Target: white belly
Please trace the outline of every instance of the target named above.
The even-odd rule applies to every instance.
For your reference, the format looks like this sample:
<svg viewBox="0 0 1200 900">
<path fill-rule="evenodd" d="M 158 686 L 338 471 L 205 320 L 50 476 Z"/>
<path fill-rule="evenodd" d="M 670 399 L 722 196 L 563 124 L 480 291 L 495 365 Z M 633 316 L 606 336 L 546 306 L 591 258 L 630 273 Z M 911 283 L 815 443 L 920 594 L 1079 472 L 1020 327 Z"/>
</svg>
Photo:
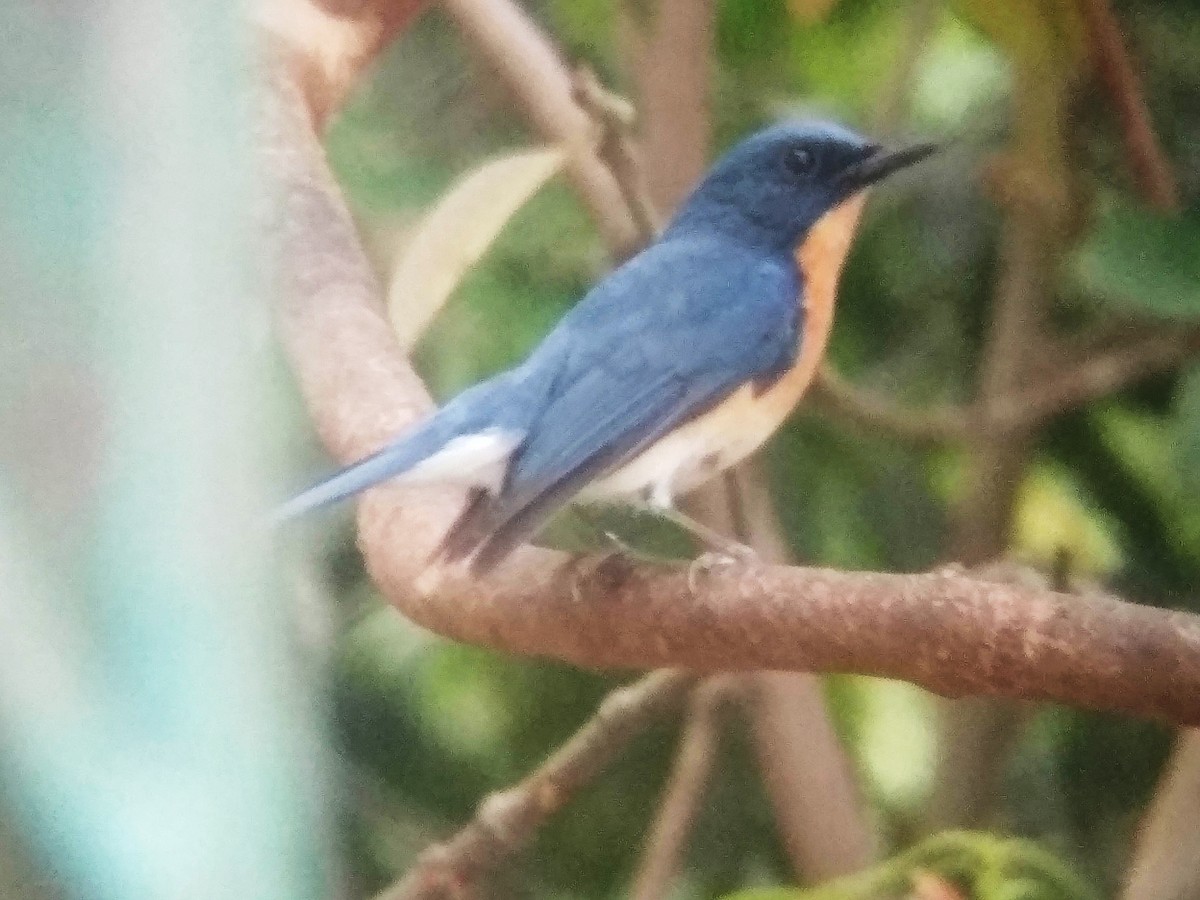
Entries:
<svg viewBox="0 0 1200 900">
<path fill-rule="evenodd" d="M 649 494 L 675 496 L 688 492 L 722 471 L 738 463 L 760 447 L 782 422 L 792 407 L 774 403 L 764 403 L 764 397 L 753 398 L 751 388 L 746 386 L 708 413 L 661 439 L 623 466 L 589 485 L 580 496 L 582 500 L 616 500 L 645 496 Z"/>
</svg>

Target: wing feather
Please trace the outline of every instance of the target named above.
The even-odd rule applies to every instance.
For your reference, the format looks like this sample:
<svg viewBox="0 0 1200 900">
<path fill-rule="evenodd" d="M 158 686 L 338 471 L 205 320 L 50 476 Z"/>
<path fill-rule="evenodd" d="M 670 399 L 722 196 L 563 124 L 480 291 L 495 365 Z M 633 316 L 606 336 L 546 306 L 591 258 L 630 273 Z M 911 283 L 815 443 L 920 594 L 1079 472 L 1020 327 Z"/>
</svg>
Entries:
<svg viewBox="0 0 1200 900">
<path fill-rule="evenodd" d="M 602 284 L 570 313 L 527 362 L 550 385 L 541 410 L 530 422 L 525 441 L 515 449 L 500 493 L 474 504 L 467 519 L 457 524 L 444 548 L 446 560 L 472 557 L 472 567 L 483 572 L 497 563 L 591 480 L 612 471 L 682 423 L 708 409 L 747 382 L 772 379 L 789 367 L 795 355 L 800 324 L 797 300 L 799 285 L 795 270 L 746 253 L 735 254 L 725 245 L 661 245 L 634 259 Z M 650 301 L 647 292 L 666 283 L 674 287 Z"/>
</svg>

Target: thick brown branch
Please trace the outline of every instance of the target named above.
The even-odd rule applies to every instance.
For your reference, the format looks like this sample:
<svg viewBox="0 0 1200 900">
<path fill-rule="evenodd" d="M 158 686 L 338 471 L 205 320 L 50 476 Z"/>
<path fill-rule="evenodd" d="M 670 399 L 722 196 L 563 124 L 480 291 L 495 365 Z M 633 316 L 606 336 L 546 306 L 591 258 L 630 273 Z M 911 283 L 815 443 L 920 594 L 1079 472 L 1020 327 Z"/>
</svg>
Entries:
<svg viewBox="0 0 1200 900">
<path fill-rule="evenodd" d="M 397 492 L 379 492 L 363 504 L 360 520 L 364 547 L 375 581 L 404 612 L 431 629 L 455 638 L 524 654 L 550 656 L 588 666 L 644 668 L 675 664 L 708 671 L 770 668 L 860 673 L 905 679 L 947 696 L 974 694 L 1051 700 L 1190 723 L 1200 720 L 1200 617 L 1138 606 L 1111 599 L 1091 599 L 977 580 L 955 572 L 897 575 L 778 566 L 712 573 L 693 594 L 685 569 L 624 564 L 619 559 L 583 575 L 561 554 L 530 549 L 519 553 L 493 578 L 483 583 L 449 573 L 426 594 L 413 588 L 429 542 L 401 541 L 403 536 L 438 533 L 428 508 Z"/>
<path fill-rule="evenodd" d="M 392 39 L 397 37 L 429 0 L 259 0 L 254 10 L 256 20 L 273 51 L 283 58 L 305 98 L 305 105 L 318 131 L 342 104 L 364 69 Z"/>
<path fill-rule="evenodd" d="M 472 822 L 450 840 L 425 850 L 404 879 L 380 896 L 380 900 L 395 900 L 462 895 L 464 887 L 473 884 L 530 841 L 542 823 L 565 807 L 583 787 L 592 782 L 638 734 L 681 701 L 695 677 L 682 672 L 662 671 L 648 676 L 635 684 L 609 694 L 594 717 L 536 771 L 520 783 L 483 800 Z"/>
</svg>

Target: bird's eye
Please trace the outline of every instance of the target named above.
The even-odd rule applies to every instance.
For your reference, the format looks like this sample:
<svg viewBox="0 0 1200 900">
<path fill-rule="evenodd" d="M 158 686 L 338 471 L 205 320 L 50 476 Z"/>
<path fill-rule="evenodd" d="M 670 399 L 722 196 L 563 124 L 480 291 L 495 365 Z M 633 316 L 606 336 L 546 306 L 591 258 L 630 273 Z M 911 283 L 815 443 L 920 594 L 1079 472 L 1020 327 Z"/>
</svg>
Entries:
<svg viewBox="0 0 1200 900">
<path fill-rule="evenodd" d="M 805 177 L 811 174 L 815 167 L 815 157 L 812 151 L 803 147 L 793 147 L 787 152 L 786 161 L 788 169 L 796 176 Z"/>
</svg>

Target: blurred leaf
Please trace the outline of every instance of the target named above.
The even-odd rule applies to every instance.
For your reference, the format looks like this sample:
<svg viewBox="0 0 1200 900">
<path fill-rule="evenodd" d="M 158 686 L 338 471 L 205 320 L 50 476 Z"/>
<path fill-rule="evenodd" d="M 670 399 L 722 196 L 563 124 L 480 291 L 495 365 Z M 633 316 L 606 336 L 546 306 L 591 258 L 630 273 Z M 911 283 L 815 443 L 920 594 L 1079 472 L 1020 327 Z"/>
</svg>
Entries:
<svg viewBox="0 0 1200 900">
<path fill-rule="evenodd" d="M 1183 378 L 1177 390 L 1174 412 L 1175 416 L 1174 427 L 1175 432 L 1173 444 L 1176 464 L 1182 485 L 1185 503 L 1193 504 L 1200 499 L 1200 366 L 1194 366 Z"/>
<path fill-rule="evenodd" d="M 501 699 L 500 686 L 507 671 L 507 662 L 486 651 L 471 647 L 453 645 L 440 648 L 440 652 L 430 655 L 415 679 L 420 718 L 424 727 L 441 748 L 461 759 L 470 758 L 478 769 L 502 777 L 509 764 L 505 750 L 505 738 L 511 730 L 514 713 Z"/>
<path fill-rule="evenodd" d="M 957 20 L 949 20 L 936 33 L 916 63 L 913 103 L 915 117 L 936 127 L 948 130 L 961 130 L 974 111 L 996 108 L 1005 102 L 1005 93 L 1010 87 L 1011 68 L 996 46 Z"/>
<path fill-rule="evenodd" d="M 1123 307 L 1165 318 L 1178 319 L 1200 319 L 1200 217 L 1193 212 L 1177 219 L 1165 218 L 1117 197 L 1111 197 L 1101 208 L 1095 227 L 1076 258 L 1075 273 L 1083 291 Z"/>
<path fill-rule="evenodd" d="M 932 890 L 934 879 L 945 891 L 935 896 L 963 896 L 954 884 L 963 884 L 966 895 L 985 900 L 1015 900 L 1019 897 L 1052 900 L 1094 900 L 1094 891 L 1060 861 L 1033 842 L 981 832 L 952 831 L 933 835 L 894 857 L 868 869 L 809 888 L 757 888 L 728 895 L 725 900 L 874 900 L 878 897 L 893 895 L 911 887 L 914 896 L 924 898 L 936 895 L 921 892 L 922 887 Z"/>
<path fill-rule="evenodd" d="M 786 46 L 790 26 L 786 7 L 778 0 L 765 0 L 753 3 L 725 1 L 718 5 L 716 44 L 719 58 L 731 66 L 751 65 L 761 60 L 769 60 L 775 65 L 779 50 Z"/>
<path fill-rule="evenodd" d="M 389 288 L 388 305 L 393 325 L 404 348 L 411 348 L 469 269 L 483 255 L 512 215 L 563 166 L 566 155 L 562 149 L 554 148 L 513 154 L 488 161 L 459 181 L 419 223 L 396 268 Z"/>
<path fill-rule="evenodd" d="M 1011 0 L 1007 3 L 999 4 L 986 0 L 955 0 L 953 7 L 968 21 L 972 22 L 1000 46 L 1019 68 L 1036 71 L 1042 76 L 1063 78 L 1075 71 L 1085 54 L 1085 29 L 1075 0 Z"/>
<path fill-rule="evenodd" d="M 937 753 L 934 700 L 928 693 L 910 684 L 893 680 L 847 676 L 860 688 L 861 722 L 859 727 L 858 756 L 872 787 L 889 806 L 916 810 L 930 794 Z"/>
<path fill-rule="evenodd" d="M 821 23 L 839 0 L 787 0 L 787 8 L 792 17 L 805 26 Z"/>
<path fill-rule="evenodd" d="M 1051 567 L 1060 553 L 1067 552 L 1074 573 L 1092 575 L 1110 573 L 1121 563 L 1120 550 L 1109 523 L 1105 521 L 1099 511 L 1088 506 L 1083 493 L 1067 471 L 1057 467 L 1039 466 L 1031 471 L 1020 487 L 1014 521 L 1014 545 L 1019 555 L 1035 565 Z"/>
</svg>

